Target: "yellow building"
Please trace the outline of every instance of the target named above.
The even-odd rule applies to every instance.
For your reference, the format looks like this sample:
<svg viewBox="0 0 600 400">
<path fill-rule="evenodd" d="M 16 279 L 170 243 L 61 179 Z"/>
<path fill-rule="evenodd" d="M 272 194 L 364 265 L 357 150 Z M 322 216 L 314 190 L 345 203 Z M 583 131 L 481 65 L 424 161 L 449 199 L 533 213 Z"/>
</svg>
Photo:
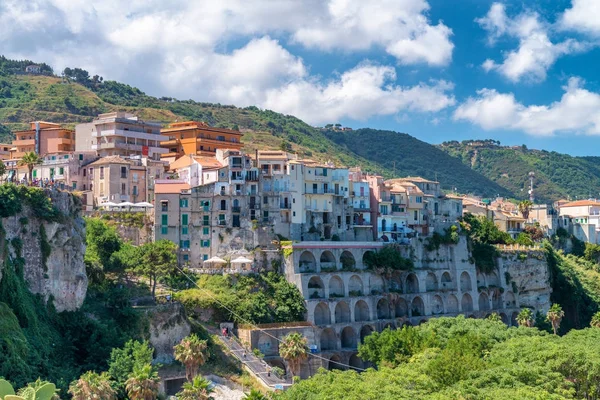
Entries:
<svg viewBox="0 0 600 400">
<path fill-rule="evenodd" d="M 168 140 L 161 142 L 162 147 L 168 149 L 168 153 L 162 154 L 162 158 L 175 160 L 184 155 L 214 156 L 217 149 L 224 149 L 239 150 L 242 148 L 241 139 L 242 134 L 238 131 L 226 129 L 209 127 L 208 125 L 202 122 L 192 121 L 173 123 L 167 128 L 161 130 L 161 134 L 168 137 Z"/>
</svg>

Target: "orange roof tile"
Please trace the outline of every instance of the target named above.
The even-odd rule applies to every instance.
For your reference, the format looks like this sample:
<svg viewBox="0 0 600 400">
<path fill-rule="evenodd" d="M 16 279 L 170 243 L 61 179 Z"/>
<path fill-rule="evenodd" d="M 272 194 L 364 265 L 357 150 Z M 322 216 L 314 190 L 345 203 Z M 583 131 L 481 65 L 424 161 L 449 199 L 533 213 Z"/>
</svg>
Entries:
<svg viewBox="0 0 600 400">
<path fill-rule="evenodd" d="M 171 183 L 155 183 L 155 194 L 177 194 L 184 190 L 188 190 L 191 188 L 189 184 L 182 182 L 178 181 L 174 181 Z"/>
<path fill-rule="evenodd" d="M 578 200 L 580 201 L 576 201 L 565 204 L 560 205 L 561 208 L 565 207 L 569 207 L 590 206 L 600 206 L 600 202 L 593 200 Z"/>
</svg>

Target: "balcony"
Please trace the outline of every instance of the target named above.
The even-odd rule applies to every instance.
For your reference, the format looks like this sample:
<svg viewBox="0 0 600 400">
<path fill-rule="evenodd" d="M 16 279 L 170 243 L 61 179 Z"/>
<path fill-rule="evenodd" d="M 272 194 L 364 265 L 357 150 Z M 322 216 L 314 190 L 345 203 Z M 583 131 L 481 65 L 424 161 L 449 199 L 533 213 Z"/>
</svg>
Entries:
<svg viewBox="0 0 600 400">
<path fill-rule="evenodd" d="M 334 189 L 326 189 L 328 190 L 322 189 L 313 189 L 309 191 L 308 190 L 307 194 L 337 194 Z"/>
<path fill-rule="evenodd" d="M 241 207 L 239 206 L 232 206 L 232 212 L 235 213 L 240 213 L 241 211 Z"/>
<path fill-rule="evenodd" d="M 289 203 L 280 203 L 280 209 L 291 209 L 291 204 Z"/>
<path fill-rule="evenodd" d="M 14 146 L 34 146 L 35 144 L 35 140 L 33 139 L 27 139 L 23 140 L 14 140 L 12 144 Z"/>
<path fill-rule="evenodd" d="M 219 220 L 218 223 L 219 226 L 224 226 L 226 225 L 226 221 L 224 220 Z"/>
</svg>

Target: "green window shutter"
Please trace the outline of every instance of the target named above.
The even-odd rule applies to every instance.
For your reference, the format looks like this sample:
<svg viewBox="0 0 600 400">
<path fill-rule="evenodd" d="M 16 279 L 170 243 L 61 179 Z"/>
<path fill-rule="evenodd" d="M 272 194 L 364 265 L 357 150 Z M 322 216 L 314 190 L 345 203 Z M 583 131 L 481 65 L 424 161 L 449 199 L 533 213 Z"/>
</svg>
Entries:
<svg viewBox="0 0 600 400">
<path fill-rule="evenodd" d="M 208 235 L 209 233 L 209 229 L 208 227 L 204 227 L 203 229 L 203 233 L 204 235 Z"/>
<path fill-rule="evenodd" d="M 182 214 L 182 225 L 188 225 L 188 214 Z"/>
<path fill-rule="evenodd" d="M 168 225 L 168 216 L 167 214 L 163 214 L 161 220 L 161 225 L 166 226 Z"/>
</svg>

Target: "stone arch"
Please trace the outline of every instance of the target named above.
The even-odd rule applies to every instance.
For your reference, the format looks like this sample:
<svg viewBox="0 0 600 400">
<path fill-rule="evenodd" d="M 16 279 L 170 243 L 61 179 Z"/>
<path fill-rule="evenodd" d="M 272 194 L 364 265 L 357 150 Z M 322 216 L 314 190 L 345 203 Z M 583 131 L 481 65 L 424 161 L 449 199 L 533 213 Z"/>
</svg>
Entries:
<svg viewBox="0 0 600 400">
<path fill-rule="evenodd" d="M 387 319 L 391 318 L 390 311 L 389 301 L 387 299 L 383 298 L 378 301 L 377 306 L 377 318 L 380 319 Z"/>
<path fill-rule="evenodd" d="M 431 301 L 431 308 L 432 314 L 443 314 L 444 312 L 444 306 L 442 298 L 438 295 L 434 295 Z"/>
<path fill-rule="evenodd" d="M 406 280 L 405 289 L 406 287 L 406 292 L 410 294 L 419 292 L 419 284 L 417 276 L 413 273 L 411 273 L 407 276 Z"/>
<path fill-rule="evenodd" d="M 328 328 L 321 331 L 320 339 L 321 351 L 331 351 L 337 349 L 337 336 L 335 332 L 332 328 Z"/>
<path fill-rule="evenodd" d="M 459 309 L 458 304 L 458 300 L 456 296 L 454 295 L 450 295 L 447 299 L 447 305 L 446 309 L 447 313 L 458 313 Z"/>
<path fill-rule="evenodd" d="M 335 310 L 335 323 L 344 323 L 351 322 L 351 316 L 350 309 L 348 305 L 345 301 L 341 301 L 336 305 Z"/>
<path fill-rule="evenodd" d="M 460 290 L 463 292 L 467 292 L 472 290 L 472 283 L 471 278 L 468 272 L 467 271 L 463 271 L 460 276 Z"/>
<path fill-rule="evenodd" d="M 350 251 L 344 250 L 346 251 L 343 251 L 340 257 L 340 264 L 342 267 L 342 269 L 350 270 L 356 267 L 356 261 L 354 256 Z"/>
<path fill-rule="evenodd" d="M 409 320 L 405 320 L 402 325 L 402 327 L 408 327 L 413 326 L 411 322 Z"/>
<path fill-rule="evenodd" d="M 364 368 L 364 364 L 360 357 L 355 353 L 350 356 L 349 360 L 349 364 L 351 368 L 356 370 L 360 370 Z"/>
<path fill-rule="evenodd" d="M 390 322 L 388 322 L 388 324 L 387 322 L 383 328 L 383 330 L 390 328 L 388 329 L 392 330 L 395 330 L 396 328 L 394 323 Z"/>
<path fill-rule="evenodd" d="M 486 282 L 485 277 L 480 271 L 477 271 L 476 275 L 477 283 L 477 287 L 485 287 L 487 286 Z"/>
<path fill-rule="evenodd" d="M 341 347 L 344 348 L 356 348 L 357 346 L 357 337 L 356 333 L 352 327 L 348 326 L 341 331 Z"/>
<path fill-rule="evenodd" d="M 426 282 L 425 280 L 426 286 L 426 291 L 430 292 L 439 290 L 438 289 L 438 283 L 437 278 L 434 273 L 430 272 L 429 272 L 426 277 Z"/>
<path fill-rule="evenodd" d="M 370 318 L 369 307 L 365 301 L 361 300 L 359 300 L 355 305 L 354 310 L 355 322 L 363 321 L 367 321 L 371 319 Z"/>
<path fill-rule="evenodd" d="M 516 300 L 514 295 L 512 291 L 507 291 L 504 295 L 504 299 L 505 307 L 508 308 L 512 308 L 516 307 Z"/>
<path fill-rule="evenodd" d="M 364 338 L 369 335 L 375 331 L 373 327 L 370 325 L 365 325 L 361 328 L 360 335 L 360 340 L 362 344 L 364 342 Z"/>
<path fill-rule="evenodd" d="M 511 325 L 514 326 L 518 326 L 517 318 L 518 316 L 518 312 L 513 312 L 511 316 Z"/>
<path fill-rule="evenodd" d="M 508 316 L 504 313 L 500 313 L 500 317 L 503 323 L 509 326 L 510 326 L 510 322 Z"/>
<path fill-rule="evenodd" d="M 424 302 L 423 301 L 419 296 L 417 296 L 412 300 L 411 307 L 412 315 L 413 317 L 418 316 L 424 316 L 425 314 Z"/>
<path fill-rule="evenodd" d="M 406 302 L 403 298 L 398 298 L 395 303 L 395 317 L 398 318 L 407 317 L 408 315 L 408 306 Z"/>
<path fill-rule="evenodd" d="M 233 207 L 239 207 L 240 204 L 238 199 L 237 198 L 233 200 Z"/>
<path fill-rule="evenodd" d="M 309 298 L 313 299 L 316 298 L 323 298 L 325 297 L 324 292 L 324 285 L 322 279 L 318 276 L 312 276 L 309 281 L 308 284 L 308 288 Z"/>
<path fill-rule="evenodd" d="M 453 289 L 454 287 L 450 273 L 446 271 L 446 272 L 443 273 L 441 279 L 441 289 Z"/>
<path fill-rule="evenodd" d="M 480 311 L 489 310 L 490 308 L 489 299 L 487 294 L 482 292 L 483 293 L 480 293 L 478 301 Z"/>
<path fill-rule="evenodd" d="M 492 308 L 495 309 L 502 309 L 504 305 L 502 298 L 502 294 L 500 293 L 499 289 L 495 289 L 492 293 Z"/>
<path fill-rule="evenodd" d="M 330 278 L 328 286 L 329 288 L 329 297 L 343 297 L 345 296 L 344 285 L 343 281 L 339 276 L 335 275 Z"/>
<path fill-rule="evenodd" d="M 362 260 L 363 265 L 366 267 L 369 265 L 370 261 L 374 255 L 375 254 L 372 250 L 368 250 L 363 253 Z"/>
<path fill-rule="evenodd" d="M 300 272 L 315 272 L 316 270 L 316 261 L 314 255 L 309 251 L 305 251 L 301 253 L 299 260 L 299 268 Z"/>
<path fill-rule="evenodd" d="M 339 356 L 338 355 L 334 355 L 329 359 L 328 366 L 328 370 L 344 370 L 344 367 Z"/>
<path fill-rule="evenodd" d="M 358 275 L 354 275 L 350 278 L 349 283 L 349 293 L 352 297 L 352 295 L 356 295 L 360 296 L 365 294 L 362 280 Z"/>
<path fill-rule="evenodd" d="M 320 265 L 321 269 L 326 268 L 324 269 L 331 268 L 336 268 L 336 261 L 335 257 L 331 251 L 327 250 L 326 250 L 321 253 L 320 258 Z"/>
<path fill-rule="evenodd" d="M 319 302 L 315 308 L 314 313 L 314 320 L 316 325 L 327 325 L 331 324 L 331 317 L 329 308 L 327 303 L 323 302 Z"/>
<path fill-rule="evenodd" d="M 487 285 L 490 286 L 500 287 L 500 282 L 498 276 L 495 272 L 492 272 L 488 274 L 487 279 Z"/>
<path fill-rule="evenodd" d="M 402 284 L 401 273 L 397 271 L 395 271 L 390 278 L 389 283 L 389 291 L 392 292 L 399 293 L 403 293 Z"/>
<path fill-rule="evenodd" d="M 371 290 L 371 294 L 380 294 L 384 292 L 384 284 L 383 280 L 380 275 L 371 274 L 369 278 L 369 285 Z"/>
<path fill-rule="evenodd" d="M 469 312 L 473 311 L 473 301 L 471 296 L 467 293 L 466 293 L 462 295 L 461 304 L 461 308 L 462 312 Z"/>
</svg>

